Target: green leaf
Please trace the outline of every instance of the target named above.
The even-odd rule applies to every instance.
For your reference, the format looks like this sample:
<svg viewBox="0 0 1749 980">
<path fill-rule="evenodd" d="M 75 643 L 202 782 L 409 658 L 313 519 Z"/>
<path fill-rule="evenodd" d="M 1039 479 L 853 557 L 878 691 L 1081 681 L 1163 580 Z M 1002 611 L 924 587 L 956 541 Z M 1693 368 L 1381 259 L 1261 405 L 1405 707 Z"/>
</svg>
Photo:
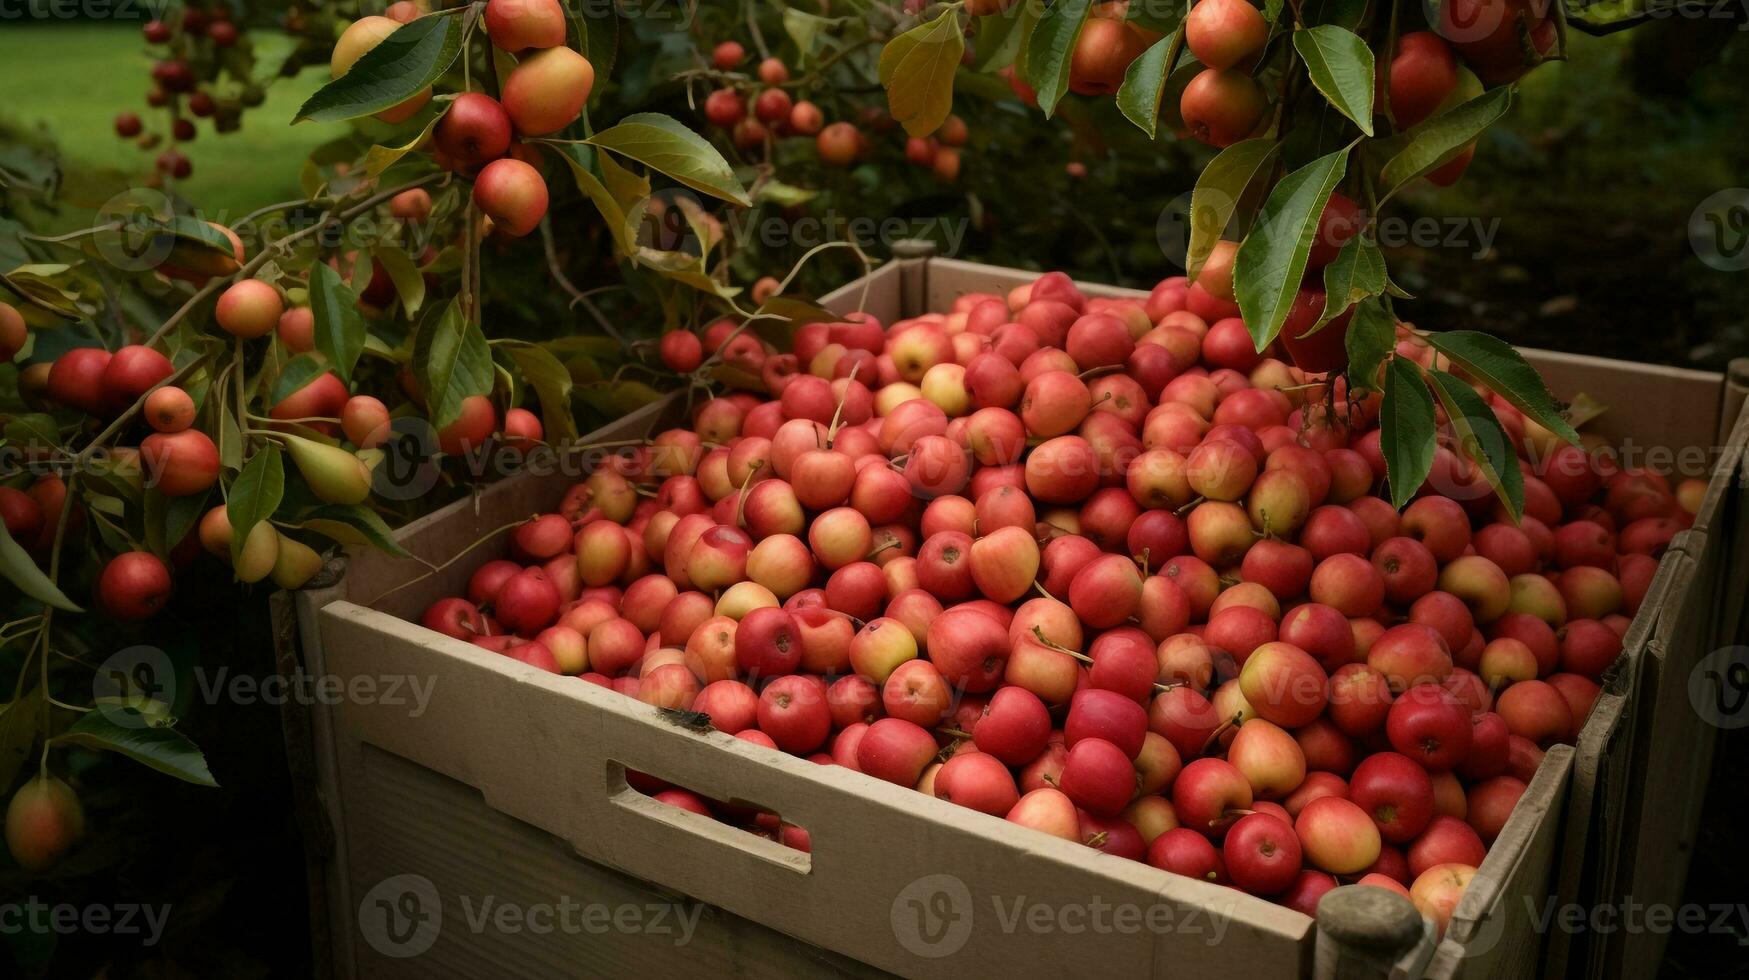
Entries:
<svg viewBox="0 0 1749 980">
<path fill-rule="evenodd" d="M 271 396 L 273 405 L 278 403 L 328 370 L 327 365 L 313 354 L 306 353 L 298 355 L 288 362 L 275 381 Z"/>
<path fill-rule="evenodd" d="M 779 180 L 770 180 L 760 186 L 756 195 L 756 201 L 773 203 L 783 207 L 797 206 L 806 203 L 819 195 L 819 191 L 800 187 L 796 187 Z"/>
<path fill-rule="evenodd" d="M 1368 136 L 1373 135 L 1372 110 L 1374 95 L 1374 59 L 1366 42 L 1350 31 L 1336 25 L 1321 25 L 1293 32 L 1294 48 L 1306 65 L 1309 77 L 1315 86 L 1337 110 L 1350 119 Z"/>
<path fill-rule="evenodd" d="M 346 74 L 322 87 L 302 105 L 292 123 L 308 120 L 320 122 L 341 121 L 369 115 L 396 106 L 431 86 L 455 61 L 463 45 L 461 16 L 427 16 L 407 23 L 363 55 Z"/>
<path fill-rule="evenodd" d="M 1463 454 L 1473 462 L 1506 507 L 1516 523 L 1522 515 L 1524 504 L 1523 476 L 1519 467 L 1515 447 L 1500 425 L 1497 417 L 1487 403 L 1466 383 L 1445 371 L 1433 370 L 1428 372 L 1432 388 L 1443 405 Z"/>
<path fill-rule="evenodd" d="M 367 175 L 374 178 L 380 176 L 409 153 L 417 149 L 427 141 L 445 113 L 436 113 L 427 123 L 419 134 L 407 143 L 397 146 L 374 145 L 367 151 L 364 164 Z"/>
<path fill-rule="evenodd" d="M 794 42 L 799 53 L 798 62 L 805 64 L 811 58 L 817 45 L 819 34 L 831 28 L 835 21 L 815 14 L 810 14 L 785 5 L 782 9 L 782 22 L 785 31 Z"/>
<path fill-rule="evenodd" d="M 617 200 L 591 168 L 590 164 L 579 158 L 578 153 L 583 153 L 593 160 L 599 152 L 588 146 L 567 146 L 548 144 L 554 147 L 569 166 L 578 188 L 590 199 L 605 222 L 614 240 L 617 254 L 625 257 L 636 251 L 635 237 L 631 234 L 627 207 Z"/>
<path fill-rule="evenodd" d="M 1271 140 L 1259 138 L 1239 142 L 1224 149 L 1201 171 L 1193 191 L 1188 217 L 1190 232 L 1186 260 L 1187 276 L 1193 281 L 1223 233 L 1248 188 L 1274 157 L 1279 145 Z"/>
<path fill-rule="evenodd" d="M 1359 301 L 1356 306 L 1345 337 L 1345 346 L 1348 357 L 1348 375 L 1351 385 L 1370 390 L 1379 390 L 1378 368 L 1396 347 L 1396 319 L 1376 297 Z"/>
<path fill-rule="evenodd" d="M 13 417 L 6 422 L 3 429 L 4 439 L 11 445 L 20 447 L 31 446 L 46 448 L 58 447 L 61 442 L 60 428 L 53 417 L 44 413 L 29 413 Z"/>
<path fill-rule="evenodd" d="M 1407 145 L 1388 161 L 1380 171 L 1381 204 L 1395 194 L 1406 183 L 1439 167 L 1458 155 L 1487 128 L 1505 115 L 1512 101 L 1512 86 L 1499 86 L 1481 96 L 1424 121 L 1407 131 Z"/>
<path fill-rule="evenodd" d="M 1511 345 L 1487 334 L 1474 331 L 1429 332 L 1424 335 L 1431 345 L 1485 386 L 1568 443 L 1578 445 L 1578 434 L 1562 414 L 1559 406 L 1540 375 Z"/>
<path fill-rule="evenodd" d="M 218 787 L 200 750 L 186 737 L 169 727 L 154 727 L 148 717 L 131 708 L 112 706 L 104 710 L 85 713 L 71 727 L 51 740 L 56 743 L 77 745 L 89 749 L 116 752 L 158 771 L 197 785 Z M 118 716 L 138 723 L 124 726 L 111 719 Z"/>
<path fill-rule="evenodd" d="M 1418 366 L 1405 358 L 1393 357 L 1387 361 L 1384 395 L 1381 410 L 1381 443 L 1393 505 L 1400 510 L 1407 505 L 1429 475 L 1436 448 L 1436 433 L 1433 401 Z"/>
<path fill-rule="evenodd" d="M 24 694 L 14 701 L 0 706 L 0 786 L 11 787 L 18 771 L 29 757 L 41 725 L 42 710 L 47 702 L 34 691 Z"/>
<path fill-rule="evenodd" d="M 1287 175 L 1271 190 L 1251 230 L 1237 251 L 1234 273 L 1235 290 L 1243 318 L 1260 352 L 1277 337 L 1299 290 L 1322 211 L 1346 170 L 1347 148 L 1326 155 Z"/>
<path fill-rule="evenodd" d="M 524 381 L 534 389 L 540 401 L 547 440 L 553 444 L 562 445 L 575 441 L 578 435 L 571 403 L 572 379 L 569 372 L 553 353 L 544 347 L 523 341 L 500 341 L 499 346 L 513 360 Z"/>
<path fill-rule="evenodd" d="M 338 377 L 350 387 L 352 371 L 364 347 L 366 325 L 357 305 L 357 296 L 342 280 L 339 274 L 325 262 L 316 262 L 311 266 L 309 299 L 314 319 L 315 348 L 323 354 Z M 367 252 L 363 259 L 368 262 Z"/>
<path fill-rule="evenodd" d="M 1126 71 L 1125 78 L 1116 95 L 1116 103 L 1121 112 L 1152 139 L 1156 136 L 1161 100 L 1170 71 L 1169 60 L 1179 44 L 1179 31 L 1175 32 L 1152 45 L 1131 63 Z"/>
<path fill-rule="evenodd" d="M 75 613 L 83 612 L 82 608 L 72 602 L 36 564 L 22 546 L 15 541 L 4 524 L 0 522 L 0 574 L 27 596 L 60 610 Z M 60 514 L 44 514 L 45 521 L 58 521 Z"/>
<path fill-rule="evenodd" d="M 653 113 L 637 113 L 627 117 L 618 124 L 591 137 L 586 142 L 637 161 L 697 191 L 745 206 L 751 203 L 747 193 L 735 177 L 731 167 L 708 141 L 669 116 Z"/>
<path fill-rule="evenodd" d="M 604 186 L 624 215 L 625 226 L 623 233 L 629 247 L 636 244 L 642 233 L 642 223 L 645 219 L 652 199 L 652 187 L 648 176 L 636 173 L 618 164 L 610 153 L 595 152 L 594 159 Z M 694 204 L 688 197 L 676 198 L 677 203 Z"/>
<path fill-rule="evenodd" d="M 952 111 L 954 78 L 964 51 L 964 40 L 956 9 L 949 8 L 933 19 L 893 38 L 882 50 L 878 64 L 878 76 L 887 93 L 890 113 L 912 137 L 925 137 L 937 130 Z"/>
<path fill-rule="evenodd" d="M 1037 92 L 1039 105 L 1048 119 L 1068 89 L 1071 60 L 1077 41 L 1092 5 L 1092 0 L 1055 0 L 1044 12 L 1028 43 L 1026 62 L 1027 80 Z"/>
<path fill-rule="evenodd" d="M 257 524 L 270 518 L 279 505 L 284 492 L 284 466 L 279 449 L 270 444 L 254 454 L 231 485 L 226 500 L 226 512 L 231 528 L 231 557 L 234 564 L 240 561 L 247 536 Z"/>
<path fill-rule="evenodd" d="M 409 318 L 416 316 L 423 305 L 426 295 L 425 279 L 413 258 L 401 248 L 384 244 L 371 249 L 372 254 L 384 267 L 395 287 L 403 308 Z"/>
<path fill-rule="evenodd" d="M 461 404 L 467 397 L 490 394 L 494 380 L 492 360 L 487 342 L 479 327 L 463 316 L 458 301 L 452 300 L 433 315 L 426 317 L 415 339 L 412 363 L 416 379 L 424 392 L 429 417 L 435 428 L 442 429 L 459 418 Z"/>
<path fill-rule="evenodd" d="M 393 533 L 379 515 L 362 505 L 326 505 L 307 512 L 301 519 L 298 526 L 345 544 L 369 544 L 393 557 L 408 558 L 413 557 L 395 541 Z"/>
<path fill-rule="evenodd" d="M 582 3 L 577 5 L 579 12 L 571 18 L 578 35 L 578 48 L 590 63 L 598 80 L 610 78 L 616 62 L 619 29 L 618 4 L 596 4 Z M 595 92 L 602 92 L 607 86 L 597 84 Z"/>
<path fill-rule="evenodd" d="M 1387 282 L 1385 260 L 1377 245 L 1364 235 L 1357 235 L 1344 244 L 1337 256 L 1324 270 L 1323 277 L 1326 298 L 1324 311 L 1307 335 L 1315 334 L 1343 312 L 1363 299 L 1383 293 Z"/>
<path fill-rule="evenodd" d="M 973 70 L 980 72 L 992 72 L 1006 66 L 1014 65 L 1025 48 L 1038 21 L 1042 5 L 1035 3 L 1021 3 L 1001 12 L 974 18 L 976 42 Z"/>
</svg>

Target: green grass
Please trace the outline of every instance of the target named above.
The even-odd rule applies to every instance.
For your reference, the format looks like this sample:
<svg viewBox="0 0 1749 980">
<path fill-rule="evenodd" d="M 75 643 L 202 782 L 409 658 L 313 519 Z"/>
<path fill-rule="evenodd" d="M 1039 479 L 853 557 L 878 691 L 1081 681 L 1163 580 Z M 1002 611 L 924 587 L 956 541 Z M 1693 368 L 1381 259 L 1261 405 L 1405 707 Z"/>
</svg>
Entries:
<svg viewBox="0 0 1749 980">
<path fill-rule="evenodd" d="M 65 195 L 75 207 L 102 203 L 81 199 L 139 181 L 150 173 L 157 150 L 145 151 L 113 134 L 113 118 L 122 111 L 138 111 L 151 131 L 168 127 L 144 101 L 152 59 L 134 24 L 112 25 L 60 22 L 0 29 L 0 81 L 10 97 L 0 101 L 0 123 L 41 133 L 60 147 L 68 176 Z M 250 31 L 257 55 L 256 72 L 272 80 L 264 105 L 245 111 L 240 131 L 219 135 L 207 120 L 198 121 L 198 138 L 181 149 L 193 162 L 193 177 L 178 183 L 178 191 L 205 211 L 239 214 L 269 202 L 299 196 L 297 179 L 301 163 L 313 148 L 347 131 L 345 124 L 289 124 L 299 104 L 328 79 L 320 65 L 287 79 L 273 77 L 292 43 L 286 36 L 265 31 Z"/>
</svg>

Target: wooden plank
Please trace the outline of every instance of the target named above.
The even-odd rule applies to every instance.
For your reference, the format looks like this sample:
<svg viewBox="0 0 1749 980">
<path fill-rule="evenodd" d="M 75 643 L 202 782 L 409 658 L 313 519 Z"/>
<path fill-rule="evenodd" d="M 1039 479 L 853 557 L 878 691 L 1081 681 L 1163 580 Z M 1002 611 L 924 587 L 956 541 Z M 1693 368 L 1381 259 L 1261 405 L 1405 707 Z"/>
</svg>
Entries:
<svg viewBox="0 0 1749 980">
<path fill-rule="evenodd" d="M 349 700 L 334 707 L 338 726 L 359 747 L 340 765 L 357 767 L 366 745 L 401 757 L 479 790 L 491 808 L 560 836 L 584 857 L 877 967 L 910 976 L 945 977 L 1017 971 L 1069 976 L 1091 963 L 1128 974 L 1236 972 L 1241 975 L 1298 976 L 1307 970 L 1311 919 L 1263 900 L 1121 859 L 1090 859 L 1084 846 L 1023 828 L 837 767 L 821 766 L 717 733 L 701 735 L 662 722 L 657 709 L 572 678 L 556 677 L 450 638 L 427 634 L 379 612 L 336 602 L 320 614 L 330 669 L 344 677 L 416 677 L 432 691 L 428 705 L 415 718 L 402 706 Z M 810 831 L 813 852 L 806 856 L 725 825 L 664 807 L 624 787 L 623 767 L 649 772 L 715 798 L 760 804 Z M 933 922 L 954 927 L 933 938 L 912 917 L 945 903 L 948 913 Z M 1101 929 L 1081 923 L 1101 913 L 1131 926 Z M 563 747 L 564 764 L 557 766 L 544 746 Z"/>
</svg>

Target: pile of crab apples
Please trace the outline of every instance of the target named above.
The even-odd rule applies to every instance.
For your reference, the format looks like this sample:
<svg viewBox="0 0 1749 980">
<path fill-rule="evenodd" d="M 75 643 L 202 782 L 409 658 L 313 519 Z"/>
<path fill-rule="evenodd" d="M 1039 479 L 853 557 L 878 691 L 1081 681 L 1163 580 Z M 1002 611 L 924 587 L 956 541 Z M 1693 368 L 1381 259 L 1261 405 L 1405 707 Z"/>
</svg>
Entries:
<svg viewBox="0 0 1749 980">
<path fill-rule="evenodd" d="M 1308 913 L 1338 883 L 1360 882 L 1404 893 L 1442 924 L 1552 744 L 1575 739 L 1669 538 L 1685 524 L 1695 488 L 1615 466 L 1604 451 L 1562 445 L 1506 404 L 1491 404 L 1524 453 L 1526 517 L 1514 522 L 1463 457 L 1442 444 L 1430 481 L 1401 514 L 1377 494 L 1384 478 L 1375 401 L 1256 351 L 1234 308 L 1175 278 L 1142 299 L 1088 298 L 1057 272 L 1006 295 L 965 294 L 949 310 L 885 325 L 865 313 L 800 327 L 783 353 L 727 322 L 660 340 L 663 361 L 686 372 L 714 352 L 766 386 L 763 396 L 734 392 L 697 406 L 690 427 L 669 429 L 593 473 L 557 506 L 513 531 L 512 557 L 480 566 L 466 592 L 430 606 L 427 627 L 663 707 L 702 713 L 718 731 L 776 750 L 855 770 L 1120 857 L 1235 887 Z M 639 784 L 666 801 L 805 847 L 806 835 L 777 821 L 652 781 Z M 1417 337 L 1405 332 L 1398 351 L 1420 357 Z"/>
</svg>

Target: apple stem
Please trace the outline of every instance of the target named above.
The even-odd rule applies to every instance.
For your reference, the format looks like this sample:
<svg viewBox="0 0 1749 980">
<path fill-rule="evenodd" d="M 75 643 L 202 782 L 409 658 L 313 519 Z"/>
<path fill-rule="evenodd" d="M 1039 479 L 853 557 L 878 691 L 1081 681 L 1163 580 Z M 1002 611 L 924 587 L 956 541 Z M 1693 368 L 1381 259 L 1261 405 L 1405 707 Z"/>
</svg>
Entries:
<svg viewBox="0 0 1749 980">
<path fill-rule="evenodd" d="M 850 390 L 848 384 L 838 400 L 827 433 L 827 448 L 831 448 L 834 442 L 836 434 L 839 429 L 843 408 Z M 858 360 L 853 366 L 848 378 L 849 381 L 854 381 L 862 361 Z"/>
<path fill-rule="evenodd" d="M 1204 496 L 1199 495 L 1175 511 L 1176 516 L 1183 516 L 1198 505 L 1206 501 Z"/>
<path fill-rule="evenodd" d="M 1058 601 L 1036 578 L 1032 584 L 1035 589 L 1044 597 L 1053 601 Z"/>
<path fill-rule="evenodd" d="M 973 736 L 969 733 L 957 728 L 943 726 L 937 728 L 936 731 L 958 739 L 971 739 Z"/>
<path fill-rule="evenodd" d="M 1070 649 L 1049 639 L 1042 631 L 1040 626 L 1034 625 L 1031 630 L 1040 643 L 1048 648 L 1065 654 L 1085 664 L 1092 664 L 1092 658 L 1082 653 Z"/>
<path fill-rule="evenodd" d="M 736 507 L 735 520 L 735 527 L 744 529 L 744 509 L 747 496 L 747 491 L 758 472 L 758 468 L 751 468 L 739 488 Z"/>
<path fill-rule="evenodd" d="M 1081 380 L 1085 380 L 1119 372 L 1124 369 L 1124 365 L 1100 365 L 1081 372 L 1076 376 Z M 1110 398 L 1110 393 L 1108 392 L 1105 397 Z"/>
<path fill-rule="evenodd" d="M 1145 580 L 1149 575 L 1150 556 L 1150 549 L 1145 546 L 1140 556 L 1137 556 L 1142 576 Z"/>
<path fill-rule="evenodd" d="M 1233 716 L 1221 723 L 1205 742 L 1201 754 L 1206 755 L 1211 747 L 1217 744 L 1221 737 L 1229 730 L 1241 722 L 1241 713 L 1235 712 Z"/>
</svg>

